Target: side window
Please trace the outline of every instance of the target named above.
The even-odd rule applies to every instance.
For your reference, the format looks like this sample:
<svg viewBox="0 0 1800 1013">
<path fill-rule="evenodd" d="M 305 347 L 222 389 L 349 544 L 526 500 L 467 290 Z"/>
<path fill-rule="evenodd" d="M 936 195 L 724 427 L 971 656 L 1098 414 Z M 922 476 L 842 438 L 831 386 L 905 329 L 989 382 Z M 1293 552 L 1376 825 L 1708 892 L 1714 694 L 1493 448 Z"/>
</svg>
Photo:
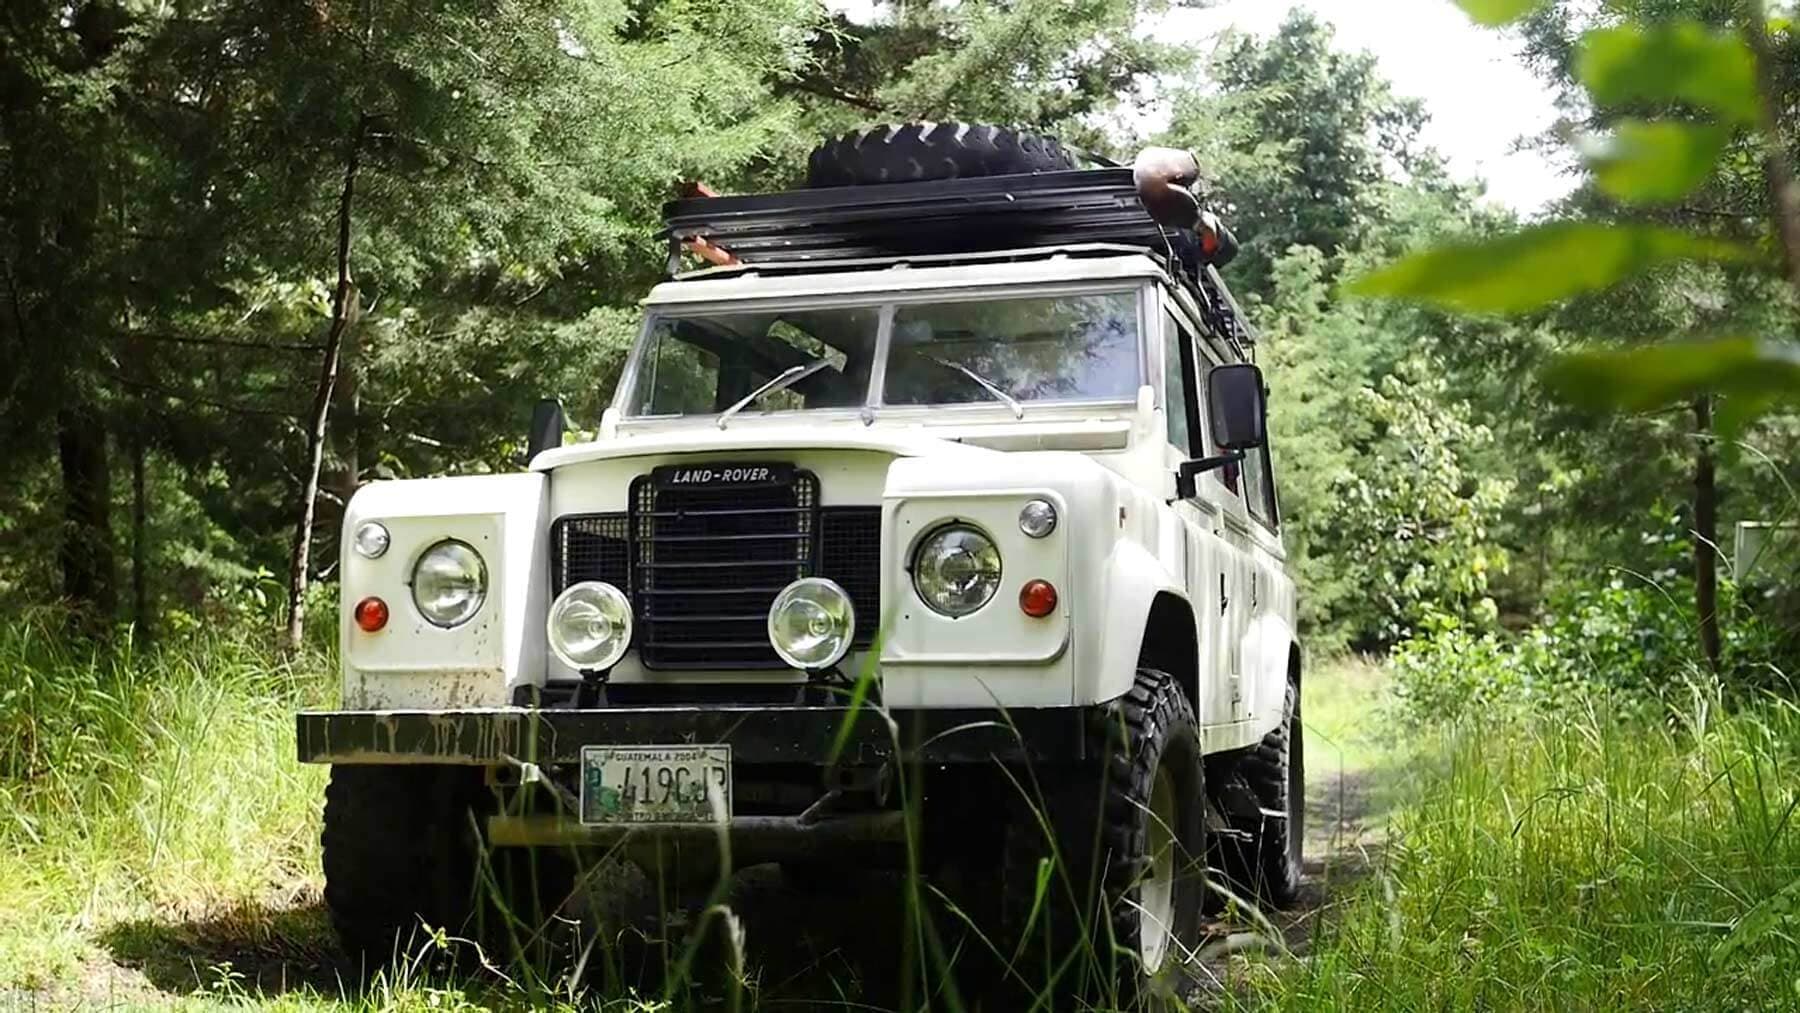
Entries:
<svg viewBox="0 0 1800 1013">
<path fill-rule="evenodd" d="M 1240 466 L 1236 464 L 1227 464 L 1213 471 L 1214 480 L 1234 495 L 1241 493 Z M 1220 361 L 1209 348 L 1203 348 L 1204 356 L 1199 365 L 1200 384 L 1203 390 L 1205 385 L 1205 378 L 1212 368 L 1220 365 Z M 1212 440 L 1210 430 L 1206 435 L 1205 447 L 1208 457 L 1224 453 Z M 1200 414 L 1204 418 L 1207 413 L 1203 410 Z"/>
<path fill-rule="evenodd" d="M 1276 517 L 1273 484 L 1267 445 L 1249 453 L 1244 460 L 1242 481 L 1250 514 L 1272 530 L 1276 525 Z"/>
<path fill-rule="evenodd" d="M 1195 456 L 1193 436 L 1196 419 L 1195 413 L 1193 343 L 1173 314 L 1165 313 L 1163 323 L 1165 362 L 1165 408 L 1170 443 L 1189 458 Z"/>
</svg>

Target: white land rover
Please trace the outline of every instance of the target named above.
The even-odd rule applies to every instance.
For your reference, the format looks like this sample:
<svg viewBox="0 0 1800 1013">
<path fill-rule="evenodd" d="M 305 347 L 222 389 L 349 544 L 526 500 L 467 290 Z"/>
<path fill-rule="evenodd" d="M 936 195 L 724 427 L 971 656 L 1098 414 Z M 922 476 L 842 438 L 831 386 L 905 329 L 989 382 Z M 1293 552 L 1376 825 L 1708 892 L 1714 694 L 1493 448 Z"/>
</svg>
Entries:
<svg viewBox="0 0 1800 1013">
<path fill-rule="evenodd" d="M 334 765 L 324 812 L 325 898 L 347 948 L 378 961 L 418 922 L 453 927 L 483 909 L 482 892 L 526 890 L 503 875 L 518 856 L 532 855 L 534 901 L 555 908 L 572 879 L 544 871 L 590 848 L 648 844 L 709 851 L 728 833 L 734 862 L 880 863 L 901 851 L 913 805 L 927 874 L 960 862 L 1006 933 L 1110 934 L 1103 979 L 1134 991 L 1183 962 L 1197 931 L 1210 871 L 1277 904 L 1293 898 L 1300 876 L 1302 775 L 1294 585 L 1286 575 L 1253 338 L 1215 270 L 1236 245 L 1192 197 L 1192 157 L 1152 149 L 1132 168 L 1073 169 L 1055 143 L 990 128 L 927 125 L 879 130 L 826 145 L 813 160 L 813 189 L 752 197 L 693 197 L 669 205 L 669 241 L 716 264 L 660 284 L 597 440 L 564 446 L 560 408 L 540 409 L 524 474 L 370 483 L 349 504 L 343 551 L 342 710 L 298 715 L 299 759 Z M 1043 857 L 1061 859 L 1049 906 L 1033 903 Z M 472 890 L 481 853 L 496 874 Z"/>
</svg>

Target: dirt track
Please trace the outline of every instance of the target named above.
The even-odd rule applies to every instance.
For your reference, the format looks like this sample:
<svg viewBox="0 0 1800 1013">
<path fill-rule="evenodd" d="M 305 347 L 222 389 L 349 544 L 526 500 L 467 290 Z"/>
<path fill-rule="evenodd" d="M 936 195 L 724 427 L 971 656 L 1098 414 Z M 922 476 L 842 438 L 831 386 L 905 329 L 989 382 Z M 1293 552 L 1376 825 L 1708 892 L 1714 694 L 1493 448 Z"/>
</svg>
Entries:
<svg viewBox="0 0 1800 1013">
<path fill-rule="evenodd" d="M 1197 1003 L 1204 1005 L 1206 996 L 1230 987 L 1236 957 L 1285 951 L 1301 958 L 1307 953 L 1316 928 L 1350 887 L 1368 873 L 1379 859 L 1385 833 L 1379 821 L 1376 776 L 1371 770 L 1337 770 L 1309 775 L 1307 807 L 1305 882 L 1299 902 L 1291 910 L 1267 912 L 1268 926 L 1259 925 L 1254 918 L 1214 921 L 1209 927 L 1207 939 L 1200 948 L 1196 975 Z M 1270 926 L 1279 936 L 1279 942 L 1269 937 Z"/>
</svg>

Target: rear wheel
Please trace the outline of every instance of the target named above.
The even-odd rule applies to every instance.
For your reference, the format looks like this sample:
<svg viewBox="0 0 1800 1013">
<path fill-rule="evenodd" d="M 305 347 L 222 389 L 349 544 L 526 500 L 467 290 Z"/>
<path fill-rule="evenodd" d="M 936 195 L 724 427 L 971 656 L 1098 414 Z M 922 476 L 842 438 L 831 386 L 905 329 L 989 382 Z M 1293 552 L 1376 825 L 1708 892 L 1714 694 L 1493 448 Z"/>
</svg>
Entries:
<svg viewBox="0 0 1800 1013">
<path fill-rule="evenodd" d="M 1019 806 L 1006 829 L 1002 873 L 1004 936 L 1016 947 L 1014 968 L 1025 987 L 1041 995 L 1080 995 L 1125 1005 L 1167 992 L 1199 934 L 1204 885 L 1205 828 L 1203 771 L 1198 730 L 1191 705 L 1175 680 L 1164 672 L 1141 670 L 1130 692 L 1110 707 L 1092 730 L 1090 766 L 1055 785 L 1040 783 L 1044 799 Z"/>
<path fill-rule="evenodd" d="M 1234 883 L 1262 901 L 1284 907 L 1296 901 L 1302 884 L 1305 798 L 1304 745 L 1298 680 L 1290 678 L 1286 688 L 1283 721 L 1257 744 L 1237 757 L 1221 804 L 1232 824 L 1233 839 L 1222 843 L 1221 856 L 1226 873 Z"/>
</svg>

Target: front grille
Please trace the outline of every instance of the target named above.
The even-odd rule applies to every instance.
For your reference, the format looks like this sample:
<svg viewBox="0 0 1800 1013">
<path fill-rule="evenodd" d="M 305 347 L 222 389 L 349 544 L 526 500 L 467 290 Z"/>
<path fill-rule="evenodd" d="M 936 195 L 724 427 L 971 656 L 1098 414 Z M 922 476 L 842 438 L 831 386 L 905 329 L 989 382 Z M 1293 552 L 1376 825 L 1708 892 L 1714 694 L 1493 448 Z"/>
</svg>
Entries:
<svg viewBox="0 0 1800 1013">
<path fill-rule="evenodd" d="M 571 584 L 592 580 L 604 581 L 625 590 L 630 586 L 629 516 L 625 514 L 606 514 L 562 518 L 554 526 L 552 540 L 553 593 L 559 594 Z"/>
<path fill-rule="evenodd" d="M 881 515 L 879 507 L 829 507 L 820 512 L 820 546 L 818 575 L 835 581 L 848 593 L 855 608 L 857 624 L 852 645 L 861 648 L 871 645 L 884 618 L 880 613 Z"/>
<path fill-rule="evenodd" d="M 818 479 L 806 471 L 792 471 L 775 484 L 712 486 L 660 485 L 648 474 L 632 483 L 631 512 L 560 517 L 552 527 L 551 571 L 555 594 L 583 580 L 602 580 L 625 589 L 632 599 L 637 625 L 635 644 L 646 669 L 785 669 L 767 642 L 766 616 L 776 594 L 793 579 L 817 575 L 835 580 L 849 592 L 857 612 L 856 646 L 870 645 L 880 622 L 880 507 L 871 506 L 819 508 Z"/>
<path fill-rule="evenodd" d="M 777 593 L 794 580 L 812 573 L 816 560 L 818 483 L 811 473 L 794 472 L 790 481 L 761 485 L 659 486 L 652 476 L 639 476 L 632 487 L 632 598 L 637 604 L 640 658 L 647 669 L 786 668 L 767 642 L 767 613 Z"/>
</svg>

